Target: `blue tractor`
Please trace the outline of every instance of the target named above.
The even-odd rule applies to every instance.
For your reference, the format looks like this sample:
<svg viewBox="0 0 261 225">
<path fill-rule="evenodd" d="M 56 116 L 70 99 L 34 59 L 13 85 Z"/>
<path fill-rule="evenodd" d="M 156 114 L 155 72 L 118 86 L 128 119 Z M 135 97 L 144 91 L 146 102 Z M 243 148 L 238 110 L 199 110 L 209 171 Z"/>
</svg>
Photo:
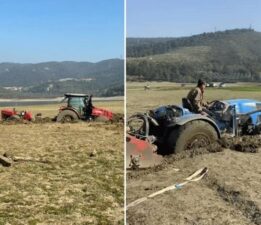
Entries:
<svg viewBox="0 0 261 225">
<path fill-rule="evenodd" d="M 156 145 L 160 154 L 169 154 L 206 146 L 225 135 L 236 136 L 261 134 L 261 101 L 247 99 L 217 100 L 210 103 L 208 110 L 208 116 L 193 113 L 190 111 L 191 107 L 187 100 L 188 99 L 182 99 L 182 106 L 172 105 L 162 106 L 146 113 L 139 113 L 135 114 L 128 119 L 128 133 L 130 138 L 135 138 Z M 127 155 L 134 156 L 130 151 Z"/>
</svg>

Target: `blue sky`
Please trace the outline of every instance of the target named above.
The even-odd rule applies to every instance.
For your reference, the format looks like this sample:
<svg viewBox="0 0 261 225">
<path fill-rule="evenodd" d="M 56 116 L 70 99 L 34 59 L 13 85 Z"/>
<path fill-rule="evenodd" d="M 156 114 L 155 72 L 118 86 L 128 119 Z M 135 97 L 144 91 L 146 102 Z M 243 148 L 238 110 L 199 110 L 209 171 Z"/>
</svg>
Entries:
<svg viewBox="0 0 261 225">
<path fill-rule="evenodd" d="M 124 0 L 0 0 L 0 62 L 8 62 L 33 63 L 47 61 L 66 61 L 70 60 L 77 61 L 87 61 L 96 62 L 104 59 L 113 58 L 119 58 L 123 56 L 124 52 Z"/>
<path fill-rule="evenodd" d="M 197 34 L 205 32 L 211 32 L 215 30 L 222 30 L 238 28 L 247 28 L 251 25 L 256 31 L 261 31 L 261 0 L 127 0 L 127 37 L 173 37 L 188 36 L 193 34 Z"/>
</svg>

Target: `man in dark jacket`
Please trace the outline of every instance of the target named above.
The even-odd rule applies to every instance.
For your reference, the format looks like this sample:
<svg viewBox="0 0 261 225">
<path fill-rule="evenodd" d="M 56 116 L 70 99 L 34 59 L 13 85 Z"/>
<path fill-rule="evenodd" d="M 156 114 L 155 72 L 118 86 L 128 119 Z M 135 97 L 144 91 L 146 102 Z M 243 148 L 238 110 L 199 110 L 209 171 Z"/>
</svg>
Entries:
<svg viewBox="0 0 261 225">
<path fill-rule="evenodd" d="M 91 118 L 93 106 L 92 101 L 92 97 L 94 96 L 90 95 L 89 98 L 85 98 L 84 101 L 84 106 L 85 104 L 84 108 L 85 116 L 86 120 L 89 120 Z"/>
<path fill-rule="evenodd" d="M 204 109 L 208 107 L 207 103 L 204 102 L 204 92 L 206 87 L 206 83 L 203 80 L 199 79 L 198 82 L 197 87 L 194 88 L 190 90 L 187 96 L 188 101 L 189 101 L 192 106 L 192 111 L 195 113 L 199 113 L 205 115 Z"/>
</svg>

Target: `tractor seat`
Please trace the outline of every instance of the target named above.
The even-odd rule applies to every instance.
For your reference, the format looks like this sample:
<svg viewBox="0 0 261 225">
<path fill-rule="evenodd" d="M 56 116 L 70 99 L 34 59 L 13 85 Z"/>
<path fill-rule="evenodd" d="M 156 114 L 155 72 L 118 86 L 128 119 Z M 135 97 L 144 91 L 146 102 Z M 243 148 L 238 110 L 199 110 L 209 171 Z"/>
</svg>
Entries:
<svg viewBox="0 0 261 225">
<path fill-rule="evenodd" d="M 185 98 L 182 98 L 182 103 L 183 107 L 189 110 L 189 111 L 193 111 L 193 108 L 191 102 L 190 103 L 189 99 Z"/>
</svg>

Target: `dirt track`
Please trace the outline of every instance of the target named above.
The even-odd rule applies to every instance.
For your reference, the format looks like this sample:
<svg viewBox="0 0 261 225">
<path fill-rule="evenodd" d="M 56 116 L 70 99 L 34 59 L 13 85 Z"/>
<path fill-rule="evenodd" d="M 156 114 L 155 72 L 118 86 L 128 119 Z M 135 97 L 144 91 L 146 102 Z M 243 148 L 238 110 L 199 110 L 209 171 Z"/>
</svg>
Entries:
<svg viewBox="0 0 261 225">
<path fill-rule="evenodd" d="M 127 210 L 127 218 L 128 224 L 146 224 L 201 225 L 214 225 L 233 224 L 237 225 L 256 224 L 261 224 L 261 149 L 257 150 L 261 145 L 261 136 L 253 138 L 242 138 L 231 141 L 222 142 L 222 145 L 232 148 L 207 154 L 196 154 L 192 157 L 175 157 L 163 166 L 156 169 L 151 169 L 147 171 L 135 171 L 128 174 L 127 185 L 127 204 L 139 198 L 144 197 L 167 186 L 183 182 L 185 178 L 198 169 L 207 166 L 209 170 L 208 175 L 198 182 L 190 183 L 180 189 L 168 192 L 147 201 Z"/>
</svg>

